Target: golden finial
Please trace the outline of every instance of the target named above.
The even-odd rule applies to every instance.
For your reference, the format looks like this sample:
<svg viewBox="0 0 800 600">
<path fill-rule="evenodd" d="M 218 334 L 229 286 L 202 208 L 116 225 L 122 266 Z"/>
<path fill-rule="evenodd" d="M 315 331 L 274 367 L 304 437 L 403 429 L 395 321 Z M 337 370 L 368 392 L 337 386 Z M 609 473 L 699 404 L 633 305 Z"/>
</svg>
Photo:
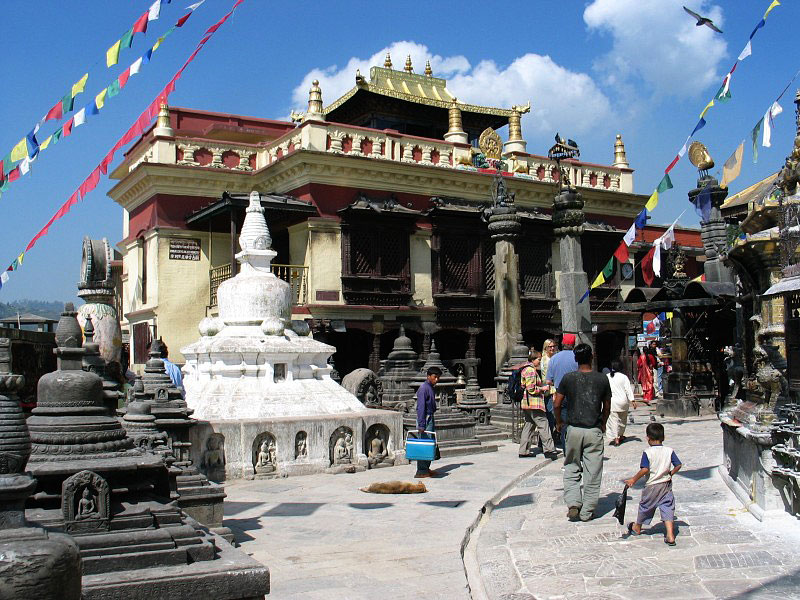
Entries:
<svg viewBox="0 0 800 600">
<path fill-rule="evenodd" d="M 386 57 L 384 63 L 384 68 L 391 69 L 392 67 L 392 63 L 390 55 L 391 54 L 387 52 Z"/>
<path fill-rule="evenodd" d="M 410 55 L 408 55 L 406 60 L 405 62 L 405 66 L 404 70 L 407 72 L 412 73 L 413 71 L 412 63 Z"/>
<path fill-rule="evenodd" d="M 322 114 L 323 108 L 321 88 L 319 86 L 319 81 L 315 79 L 312 81 L 312 85 L 309 91 L 309 97 L 307 114 Z"/>
<path fill-rule="evenodd" d="M 621 134 L 617 134 L 614 146 L 614 161 L 612 164 L 612 166 L 620 168 L 629 168 L 629 164 L 627 160 L 625 148 L 623 143 Z"/>
<path fill-rule="evenodd" d="M 432 75 L 432 71 L 429 59 L 426 63 L 424 74 L 429 77 L 433 76 Z"/>
<path fill-rule="evenodd" d="M 706 171 L 714 167 L 715 164 L 705 145 L 698 141 L 694 141 L 689 147 L 688 154 L 690 162 L 700 171 Z"/>
<path fill-rule="evenodd" d="M 161 103 L 160 110 L 158 116 L 158 126 L 167 128 L 170 127 L 169 114 L 169 109 L 167 103 Z"/>
</svg>

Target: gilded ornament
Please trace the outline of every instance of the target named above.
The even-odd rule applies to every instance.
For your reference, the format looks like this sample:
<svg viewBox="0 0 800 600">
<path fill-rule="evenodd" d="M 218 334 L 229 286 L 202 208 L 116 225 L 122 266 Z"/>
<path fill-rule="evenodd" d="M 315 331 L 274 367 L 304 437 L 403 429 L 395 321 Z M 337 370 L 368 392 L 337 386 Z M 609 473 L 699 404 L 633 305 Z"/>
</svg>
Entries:
<svg viewBox="0 0 800 600">
<path fill-rule="evenodd" d="M 502 140 L 498 134 L 491 127 L 487 127 L 481 134 L 479 138 L 479 147 L 481 151 L 487 158 L 494 159 L 500 159 L 502 150 Z"/>
<path fill-rule="evenodd" d="M 699 170 L 708 170 L 714 167 L 715 164 L 704 144 L 698 141 L 694 141 L 689 147 L 688 153 L 690 162 Z"/>
</svg>

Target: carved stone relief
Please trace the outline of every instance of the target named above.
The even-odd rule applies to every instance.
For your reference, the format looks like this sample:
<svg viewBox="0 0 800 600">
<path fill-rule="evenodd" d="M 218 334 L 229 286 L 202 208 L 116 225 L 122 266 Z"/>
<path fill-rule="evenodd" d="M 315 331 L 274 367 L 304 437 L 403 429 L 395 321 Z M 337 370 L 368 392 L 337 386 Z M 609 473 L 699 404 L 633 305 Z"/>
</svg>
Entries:
<svg viewBox="0 0 800 600">
<path fill-rule="evenodd" d="M 68 533 L 83 532 L 106 531 L 110 529 L 109 492 L 109 486 L 105 479 L 91 471 L 85 470 L 79 472 L 65 480 L 62 485 L 62 511 L 64 522 L 64 528 Z"/>
<path fill-rule="evenodd" d="M 330 459 L 332 465 L 349 464 L 353 462 L 354 453 L 353 434 L 352 430 L 347 427 L 339 427 L 332 435 L 330 441 Z"/>
<path fill-rule="evenodd" d="M 273 473 L 276 469 L 277 465 L 276 452 L 276 439 L 272 434 L 265 432 L 256 437 L 253 444 L 253 463 L 256 474 L 266 474 Z"/>
</svg>

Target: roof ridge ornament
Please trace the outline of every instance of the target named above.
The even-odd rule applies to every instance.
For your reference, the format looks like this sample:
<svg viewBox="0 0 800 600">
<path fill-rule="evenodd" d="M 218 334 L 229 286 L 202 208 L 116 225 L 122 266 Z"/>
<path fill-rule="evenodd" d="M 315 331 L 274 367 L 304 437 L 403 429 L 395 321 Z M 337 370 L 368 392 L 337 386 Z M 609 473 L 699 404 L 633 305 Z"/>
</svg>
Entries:
<svg viewBox="0 0 800 600">
<path fill-rule="evenodd" d="M 310 118 L 313 114 L 313 116 L 323 117 L 323 109 L 322 92 L 317 79 L 313 79 L 311 87 L 309 91 L 308 110 L 307 110 L 306 118 Z"/>
<path fill-rule="evenodd" d="M 425 76 L 432 77 L 433 73 L 432 74 L 432 69 L 429 60 L 426 60 L 426 64 L 424 72 Z"/>
<path fill-rule="evenodd" d="M 621 134 L 617 134 L 616 137 L 614 147 L 614 161 L 612 164 L 613 167 L 622 168 L 629 168 L 624 144 Z"/>
<path fill-rule="evenodd" d="M 391 69 L 392 69 L 392 63 L 390 55 L 389 51 L 388 53 L 387 51 L 386 56 L 384 63 L 384 68 Z"/>
<path fill-rule="evenodd" d="M 409 56 L 408 54 L 406 60 L 404 70 L 409 73 L 413 73 L 413 68 L 411 58 L 410 54 Z"/>
</svg>

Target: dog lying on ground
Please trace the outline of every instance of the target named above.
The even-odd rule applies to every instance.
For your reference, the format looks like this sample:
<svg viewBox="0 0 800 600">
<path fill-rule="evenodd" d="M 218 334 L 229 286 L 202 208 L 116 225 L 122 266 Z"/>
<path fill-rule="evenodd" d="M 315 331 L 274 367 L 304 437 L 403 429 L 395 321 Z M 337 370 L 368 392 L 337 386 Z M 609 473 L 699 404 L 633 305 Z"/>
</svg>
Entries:
<svg viewBox="0 0 800 600">
<path fill-rule="evenodd" d="M 390 481 L 388 482 L 377 482 L 373 483 L 367 487 L 360 488 L 361 492 L 381 494 L 405 494 L 426 493 L 427 490 L 423 482 Z"/>
</svg>

